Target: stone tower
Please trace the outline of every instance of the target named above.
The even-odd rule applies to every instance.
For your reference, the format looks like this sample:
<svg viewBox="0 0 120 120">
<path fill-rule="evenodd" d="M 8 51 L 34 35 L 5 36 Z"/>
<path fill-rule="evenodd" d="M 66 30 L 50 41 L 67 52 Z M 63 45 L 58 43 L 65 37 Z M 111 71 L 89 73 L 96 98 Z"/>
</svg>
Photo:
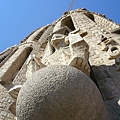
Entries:
<svg viewBox="0 0 120 120">
<path fill-rule="evenodd" d="M 119 120 L 120 118 L 120 73 L 120 26 L 114 22 L 108 19 L 104 15 L 89 11 L 85 9 L 78 9 L 69 12 L 65 12 L 58 20 L 46 26 L 40 28 L 34 31 L 22 41 L 19 45 L 11 47 L 0 54 L 0 120 L 68 120 Z"/>
</svg>

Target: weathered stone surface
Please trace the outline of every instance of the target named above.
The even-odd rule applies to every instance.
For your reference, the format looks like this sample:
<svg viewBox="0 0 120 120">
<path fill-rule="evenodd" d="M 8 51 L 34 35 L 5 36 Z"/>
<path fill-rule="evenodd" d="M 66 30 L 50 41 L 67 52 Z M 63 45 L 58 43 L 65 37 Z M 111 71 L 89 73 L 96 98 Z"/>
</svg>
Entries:
<svg viewBox="0 0 120 120">
<path fill-rule="evenodd" d="M 13 87 L 9 90 L 10 97 L 11 96 L 15 102 L 17 99 L 18 94 L 20 89 L 21 89 L 22 85 L 18 85 Z"/>
<path fill-rule="evenodd" d="M 79 70 L 75 68 L 68 66 L 51 66 L 49 67 L 45 67 L 34 73 L 32 80 L 27 80 L 21 89 L 18 96 L 17 103 L 17 119 L 20 120 L 107 120 L 107 117 L 105 107 L 102 98 L 98 89 L 91 79 Z"/>
<path fill-rule="evenodd" d="M 34 31 L 27 36 L 19 45 L 9 48 L 5 51 L 0 54 L 0 114 L 0 120 L 11 120 L 15 119 L 16 107 L 16 103 L 12 99 L 8 93 L 11 88 L 16 85 L 23 85 L 25 81 L 31 84 L 32 78 L 31 76 L 37 71 L 43 67 L 54 65 L 67 65 L 72 66 L 80 70 L 84 73 L 88 75 L 87 79 L 91 78 L 96 84 L 99 89 L 102 96 L 104 100 L 104 102 L 107 106 L 107 110 L 110 114 L 111 120 L 118 120 L 120 115 L 120 111 L 119 107 L 117 103 L 120 97 L 120 63 L 120 25 L 108 19 L 104 15 L 89 11 L 85 9 L 78 9 L 67 12 L 56 21 L 51 24 L 42 27 Z M 89 104 L 88 106 L 90 110 L 94 109 L 90 107 L 94 104 Z M 16 101 L 17 95 L 12 94 Z M 90 102 L 91 103 L 95 102 L 93 98 Z M 86 94 L 86 95 L 90 96 L 84 91 L 82 92 Z M 88 113 L 85 117 L 89 117 Z M 101 109 L 100 114 L 103 114 Z M 96 108 L 93 110 L 97 110 L 97 106 Z M 76 84 L 75 82 L 72 87 Z M 66 106 L 68 105 L 65 101 Z M 84 109 L 84 107 L 80 109 Z M 99 113 L 97 114 L 99 117 Z M 76 98 L 72 99 L 75 100 Z M 96 96 L 93 97 L 96 98 Z"/>
<path fill-rule="evenodd" d="M 1 73 L 0 74 L 0 78 L 2 81 L 3 82 L 7 83 L 11 83 L 13 79 L 14 79 L 20 68 L 21 68 L 25 61 L 27 57 L 28 57 L 32 50 L 32 48 L 27 46 L 26 44 L 26 47 L 23 46 L 19 48 L 9 60 L 0 68 Z"/>
<path fill-rule="evenodd" d="M 15 116 L 9 111 L 9 107 L 12 103 L 12 99 L 8 93 L 7 89 L 1 85 L 0 86 L 0 120 L 14 120 Z"/>
<path fill-rule="evenodd" d="M 116 99 L 109 100 L 105 102 L 107 109 L 108 109 L 109 115 L 111 119 L 109 120 L 119 120 L 120 118 L 120 105 L 118 104 L 119 98 L 114 98 Z"/>
<path fill-rule="evenodd" d="M 85 41 L 80 35 L 82 35 L 84 37 L 87 33 L 84 31 L 79 30 L 81 29 L 77 29 L 71 32 L 69 31 L 67 27 L 61 27 L 59 30 L 53 33 L 52 34 L 51 40 L 49 40 L 42 59 L 41 62 L 47 66 L 52 65 L 69 65 L 81 70 L 82 71 L 89 76 L 90 74 L 90 68 L 88 64 L 88 61 L 89 47 L 87 43 Z M 67 30 L 68 36 L 65 34 Z M 55 52 L 54 50 L 55 48 Z"/>
</svg>

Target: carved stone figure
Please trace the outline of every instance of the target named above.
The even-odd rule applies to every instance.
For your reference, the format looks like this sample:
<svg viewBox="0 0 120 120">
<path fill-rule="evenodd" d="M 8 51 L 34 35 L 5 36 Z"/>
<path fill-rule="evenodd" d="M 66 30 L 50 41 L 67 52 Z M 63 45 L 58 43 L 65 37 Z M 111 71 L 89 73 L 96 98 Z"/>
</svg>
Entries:
<svg viewBox="0 0 120 120">
<path fill-rule="evenodd" d="M 81 70 L 89 76 L 90 72 L 90 68 L 88 64 L 89 47 L 87 44 L 80 35 L 82 35 L 82 36 L 87 34 L 87 32 L 79 33 L 81 32 L 80 29 L 78 29 L 69 33 L 68 36 L 66 36 L 64 31 L 63 30 L 63 34 L 57 34 L 64 28 L 60 28 L 59 30 L 54 32 L 52 38 L 48 43 L 46 48 L 45 53 L 42 60 L 43 64 L 48 65 L 46 66 L 53 65 L 69 65 Z M 55 49 L 54 53 L 53 50 L 53 49 Z M 67 27 L 63 27 L 66 28 L 67 31 Z M 47 54 L 50 53 L 49 55 Z M 52 48 L 53 47 L 55 48 Z M 51 51 L 53 52 L 50 52 Z"/>
<path fill-rule="evenodd" d="M 106 111 L 102 101 L 99 95 L 98 91 L 93 84 L 89 77 L 85 76 L 87 75 L 90 76 L 90 68 L 88 64 L 89 52 L 89 47 L 88 45 L 82 37 L 83 37 L 88 34 L 85 30 L 84 32 L 79 29 L 72 31 L 67 28 L 67 26 L 66 26 L 59 29 L 50 35 L 49 38 L 47 45 L 45 49 L 44 54 L 41 60 L 38 57 L 34 56 L 33 58 L 36 63 L 40 66 L 41 64 L 46 68 L 43 68 L 39 70 L 34 70 L 33 74 L 30 75 L 32 79 L 28 79 L 22 88 L 19 94 L 17 104 L 17 109 L 16 107 L 18 120 L 48 120 L 46 119 L 52 120 L 53 118 L 57 120 L 61 119 L 64 120 L 95 119 L 97 119 L 102 115 L 98 116 L 98 113 L 102 110 L 103 110 L 105 114 L 101 118 L 101 120 L 105 120 L 108 119 Z M 99 107 L 95 111 L 91 113 L 91 109 L 85 113 L 84 114 L 90 114 L 88 115 L 97 114 L 91 117 L 88 117 L 85 115 L 82 118 L 81 116 L 86 108 L 87 104 L 89 104 L 90 99 L 94 98 L 88 95 L 93 93 L 93 91 L 97 91 L 92 95 L 97 97 L 97 102 L 96 99 L 92 100 L 94 104 L 94 105 L 91 106 L 94 111 L 94 108 Z M 83 102 L 85 102 L 83 106 L 84 106 L 82 111 L 78 110 L 82 107 Z M 23 92 L 29 93 L 27 95 L 23 96 Z M 83 93 L 85 94 L 83 100 L 81 97 Z M 87 94 L 87 91 L 91 91 L 91 93 Z M 89 82 L 84 84 L 87 84 L 83 86 L 84 82 Z M 32 84 L 28 85 L 27 81 Z M 26 107 L 26 104 L 28 104 L 28 107 Z M 71 110 L 69 106 L 69 104 L 71 106 Z M 29 108 L 31 108 L 31 111 L 29 111 Z M 83 91 L 86 91 L 86 93 L 82 92 Z M 75 96 L 77 95 L 80 96 L 80 97 Z M 83 87 L 79 87 L 81 86 L 81 84 Z M 88 85 L 90 86 L 92 87 L 88 87 Z M 74 101 L 76 101 L 75 105 Z M 82 74 L 85 73 L 86 75 Z M 81 91 L 81 92 L 80 94 L 79 91 Z M 68 67 L 71 66 L 73 67 Z M 74 67 L 76 68 L 71 68 Z M 74 78 L 73 76 L 74 73 Z M 100 106 L 97 105 L 99 104 Z"/>
<path fill-rule="evenodd" d="M 89 11 L 85 9 L 78 9 L 71 11 L 67 12 L 60 18 L 56 21 L 51 24 L 42 27 L 34 31 L 28 36 L 18 45 L 10 48 L 0 53 L 0 120 L 68 120 L 119 120 L 120 116 L 120 71 L 120 25 L 108 19 L 104 15 Z"/>
</svg>

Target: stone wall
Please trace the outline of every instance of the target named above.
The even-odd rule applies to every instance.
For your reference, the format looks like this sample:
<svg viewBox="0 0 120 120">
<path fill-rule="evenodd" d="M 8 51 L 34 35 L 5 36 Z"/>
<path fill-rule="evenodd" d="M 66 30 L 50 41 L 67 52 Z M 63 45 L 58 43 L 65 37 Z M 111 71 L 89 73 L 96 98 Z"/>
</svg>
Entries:
<svg viewBox="0 0 120 120">
<path fill-rule="evenodd" d="M 94 14 L 94 20 L 97 24 L 99 26 L 105 30 L 108 31 L 110 31 L 119 27 L 119 25 L 112 21 L 107 19 L 106 17 L 105 19 L 105 17 Z"/>
<path fill-rule="evenodd" d="M 4 87 L 6 86 L 0 85 L 0 119 L 3 120 L 15 120 L 15 116 L 9 111 L 9 107 L 13 101 L 12 100 L 12 99 L 8 93 L 8 90 Z"/>
<path fill-rule="evenodd" d="M 9 111 L 9 106 L 14 102 L 8 93 L 9 90 L 16 85 L 22 85 L 27 80 L 26 76 L 27 68 L 27 63 L 29 60 L 31 55 L 32 56 L 36 56 L 36 58 L 42 58 L 44 54 L 44 51 L 49 39 L 51 39 L 51 37 L 52 33 L 59 29 L 60 27 L 64 27 L 64 25 L 68 27 L 68 29 L 78 29 L 78 28 L 82 31 L 86 31 L 88 34 L 82 37 L 89 46 L 89 62 L 91 69 L 91 73 L 90 77 L 91 77 L 98 87 L 101 93 L 106 106 L 108 111 L 111 118 L 111 120 L 118 120 L 120 117 L 120 112 L 119 105 L 116 103 L 119 101 L 120 95 L 120 80 L 119 82 L 120 75 L 119 71 L 120 71 L 119 61 L 118 56 L 115 58 L 110 59 L 109 53 L 108 52 L 110 45 L 115 45 L 119 46 L 120 44 L 119 39 L 120 41 L 120 34 L 110 32 L 115 29 L 120 27 L 119 26 L 119 25 L 108 19 L 103 16 L 103 15 L 90 12 L 85 9 L 76 9 L 78 10 L 68 12 L 66 13 L 59 19 L 55 22 L 49 25 L 40 28 L 34 31 L 21 42 L 17 47 L 9 49 L 6 51 L 0 54 L 1 62 L 0 71 L 0 120 L 14 120 L 15 116 Z M 104 38 L 106 40 L 113 39 L 113 44 L 109 43 L 109 44 L 103 41 L 100 40 Z M 107 47 L 104 51 L 102 47 Z M 35 59 L 30 58 L 33 60 L 34 64 L 35 63 Z M 66 21 L 69 21 L 69 24 L 66 23 Z M 31 50 L 26 49 L 31 47 Z"/>
<path fill-rule="evenodd" d="M 119 83 L 120 74 L 117 70 L 116 72 L 117 66 L 115 63 L 115 59 L 113 59 L 109 60 L 109 56 L 107 52 L 106 51 L 102 51 L 101 46 L 98 45 L 101 35 L 108 37 L 113 37 L 111 38 L 118 42 L 117 43 L 119 46 L 119 41 L 120 35 L 110 34 L 105 31 L 107 31 L 109 32 L 110 30 L 115 29 L 120 26 L 113 22 L 109 21 L 105 18 L 102 17 L 95 14 L 94 13 L 95 18 L 95 22 L 87 18 L 83 15 L 79 15 L 79 16 L 75 13 L 72 15 L 75 21 L 77 21 L 78 26 L 82 29 L 86 29 L 88 31 L 88 35 L 84 38 L 89 45 L 90 49 L 89 61 L 94 75 L 95 77 L 95 81 L 96 81 L 98 85 L 104 100 L 110 114 L 112 120 L 118 120 L 120 117 L 120 112 L 119 105 L 116 103 L 119 101 L 120 95 L 120 81 Z M 79 14 L 81 14 L 80 12 Z"/>
</svg>

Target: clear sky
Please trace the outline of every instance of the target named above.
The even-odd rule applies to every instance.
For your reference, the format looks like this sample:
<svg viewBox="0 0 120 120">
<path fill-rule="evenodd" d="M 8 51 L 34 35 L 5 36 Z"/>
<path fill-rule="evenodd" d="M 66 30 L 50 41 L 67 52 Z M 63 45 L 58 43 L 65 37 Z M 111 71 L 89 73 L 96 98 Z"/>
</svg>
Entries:
<svg viewBox="0 0 120 120">
<path fill-rule="evenodd" d="M 0 0 L 0 52 L 4 51 L 7 48 L 16 44 L 19 44 L 21 40 L 22 40 L 33 31 L 38 28 L 40 27 L 48 24 L 51 23 L 59 18 L 64 12 L 68 10 L 72 0 Z M 85 8 L 89 10 L 89 11 L 96 12 L 103 14 L 107 15 L 106 16 L 119 24 L 120 24 L 120 0 L 76 0 L 74 5 L 73 9 L 81 8 Z"/>
</svg>

